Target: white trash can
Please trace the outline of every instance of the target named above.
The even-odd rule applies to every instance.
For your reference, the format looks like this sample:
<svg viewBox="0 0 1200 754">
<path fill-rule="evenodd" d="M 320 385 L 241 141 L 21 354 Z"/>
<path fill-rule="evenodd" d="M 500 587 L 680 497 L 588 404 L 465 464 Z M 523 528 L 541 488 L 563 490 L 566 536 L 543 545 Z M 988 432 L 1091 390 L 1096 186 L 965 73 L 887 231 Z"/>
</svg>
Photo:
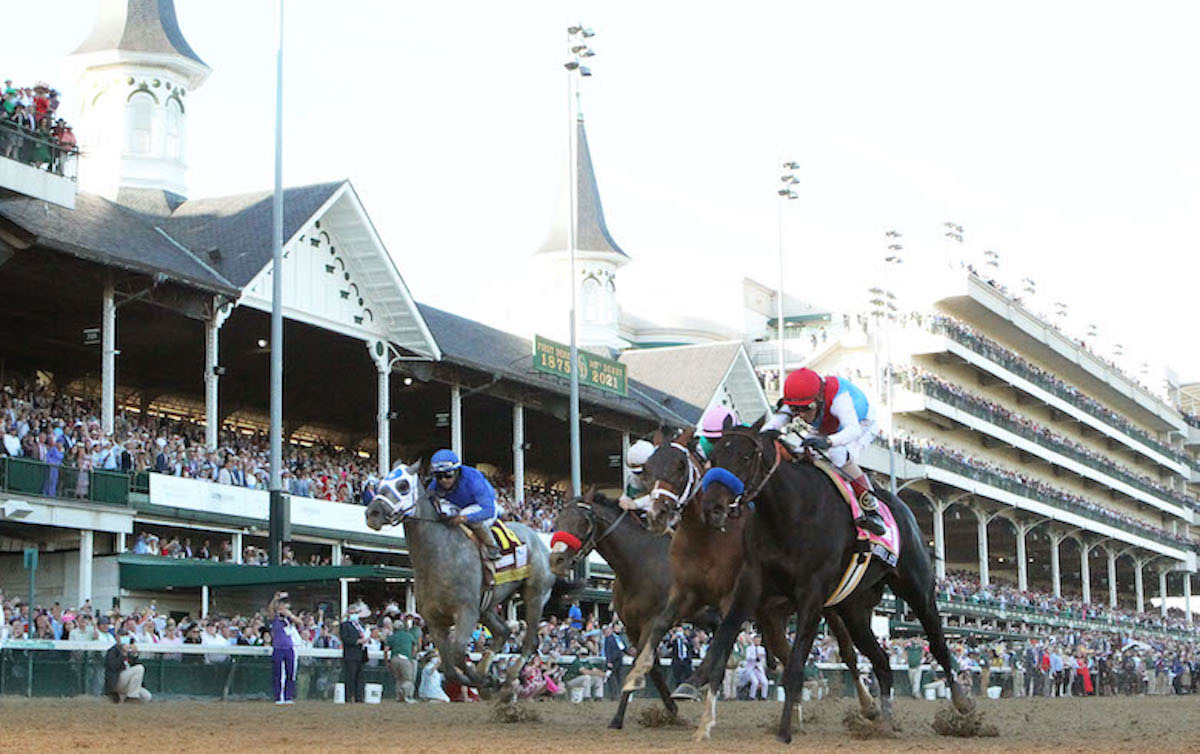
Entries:
<svg viewBox="0 0 1200 754">
<path fill-rule="evenodd" d="M 1002 687 L 998 686 L 989 686 L 986 693 L 989 699 L 1001 699 Z"/>
<path fill-rule="evenodd" d="M 333 688 L 333 699 L 334 703 L 341 704 L 345 703 L 345 683 L 336 683 Z"/>
<path fill-rule="evenodd" d="M 935 701 L 937 694 L 937 688 L 931 684 L 924 687 L 924 698 L 928 701 Z"/>
<path fill-rule="evenodd" d="M 367 704 L 380 704 L 382 699 L 383 685 L 376 683 L 367 683 L 364 687 L 364 702 Z"/>
</svg>

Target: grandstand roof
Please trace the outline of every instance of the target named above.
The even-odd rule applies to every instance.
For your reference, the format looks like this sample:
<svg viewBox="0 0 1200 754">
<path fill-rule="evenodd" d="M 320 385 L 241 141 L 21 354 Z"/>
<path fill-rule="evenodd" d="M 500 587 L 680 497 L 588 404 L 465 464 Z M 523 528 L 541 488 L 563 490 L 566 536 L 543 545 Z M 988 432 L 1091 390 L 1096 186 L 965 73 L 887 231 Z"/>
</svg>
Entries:
<svg viewBox="0 0 1200 754">
<path fill-rule="evenodd" d="M 88 38 L 74 51 L 73 56 L 113 50 L 127 52 L 177 55 L 202 66 L 208 67 L 192 49 L 181 32 L 175 13 L 174 0 L 101 0 L 96 22 Z"/>
<path fill-rule="evenodd" d="M 747 356 L 742 359 L 745 349 L 740 341 L 731 341 L 722 343 L 630 350 L 621 354 L 620 360 L 628 366 L 630 376 L 665 393 L 674 395 L 694 405 L 706 408 L 724 391 L 729 394 L 743 420 L 750 421 L 761 415 L 768 407 L 768 403 Z"/>
<path fill-rule="evenodd" d="M 442 350 L 443 360 L 506 378 L 542 390 L 564 395 L 568 393 L 568 384 L 565 380 L 532 370 L 532 343 L 527 339 L 421 303 L 419 309 Z M 639 415 L 646 419 L 675 426 L 686 426 L 697 422 L 703 408 L 670 395 L 632 378 L 629 382 L 629 396 L 625 397 L 581 386 L 581 401 L 627 414 Z"/>
</svg>

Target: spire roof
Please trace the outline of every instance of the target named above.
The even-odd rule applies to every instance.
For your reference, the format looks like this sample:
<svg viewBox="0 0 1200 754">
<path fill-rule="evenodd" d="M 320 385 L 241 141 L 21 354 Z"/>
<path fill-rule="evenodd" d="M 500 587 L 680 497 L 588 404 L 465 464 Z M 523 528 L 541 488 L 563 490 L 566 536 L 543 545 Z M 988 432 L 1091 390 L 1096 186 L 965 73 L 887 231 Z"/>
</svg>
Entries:
<svg viewBox="0 0 1200 754">
<path fill-rule="evenodd" d="M 577 186 L 576 251 L 616 255 L 623 262 L 630 258 L 619 246 L 608 231 L 588 145 L 583 118 L 578 119 L 576 168 Z M 570 222 L 570 208 L 567 202 L 560 199 L 557 215 L 548 235 L 536 254 L 564 253 L 568 246 L 568 229 Z"/>
<path fill-rule="evenodd" d="M 206 69 L 208 65 L 193 51 L 180 30 L 176 16 L 173 0 L 101 0 L 96 22 L 87 39 L 74 51 L 73 56 L 110 51 L 157 54 L 175 54 Z"/>
</svg>

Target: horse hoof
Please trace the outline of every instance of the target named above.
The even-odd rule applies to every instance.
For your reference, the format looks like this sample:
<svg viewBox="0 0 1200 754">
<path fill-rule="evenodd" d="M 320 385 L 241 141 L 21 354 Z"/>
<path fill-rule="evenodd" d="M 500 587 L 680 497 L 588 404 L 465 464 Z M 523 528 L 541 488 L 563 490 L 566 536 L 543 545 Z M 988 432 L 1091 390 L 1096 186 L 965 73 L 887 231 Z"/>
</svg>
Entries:
<svg viewBox="0 0 1200 754">
<path fill-rule="evenodd" d="M 698 689 L 692 685 L 687 683 L 681 683 L 674 691 L 671 695 L 672 699 L 691 701 L 700 701 L 701 697 Z"/>
<path fill-rule="evenodd" d="M 613 719 L 608 725 L 607 727 L 612 730 L 619 730 L 623 729 L 623 720 Z"/>
<path fill-rule="evenodd" d="M 790 744 L 792 741 L 792 735 L 789 733 L 779 733 L 775 736 L 779 742 L 783 744 Z"/>
<path fill-rule="evenodd" d="M 881 715 L 881 710 L 877 705 L 873 705 L 863 713 L 865 718 L 872 721 L 878 720 Z"/>
</svg>

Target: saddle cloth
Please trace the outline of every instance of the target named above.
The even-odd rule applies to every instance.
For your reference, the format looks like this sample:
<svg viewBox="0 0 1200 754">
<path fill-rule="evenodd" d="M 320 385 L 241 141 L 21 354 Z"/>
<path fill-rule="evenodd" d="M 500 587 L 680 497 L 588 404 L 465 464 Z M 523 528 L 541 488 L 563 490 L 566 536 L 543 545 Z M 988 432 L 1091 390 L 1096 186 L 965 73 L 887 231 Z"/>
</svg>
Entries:
<svg viewBox="0 0 1200 754">
<path fill-rule="evenodd" d="M 495 562 L 495 575 L 493 584 L 497 585 L 525 579 L 529 574 L 530 570 L 528 544 L 523 542 L 504 522 L 498 521 L 490 527 L 491 535 L 500 552 L 500 556 Z M 465 526 L 462 526 L 463 531 L 474 540 L 471 530 Z"/>
<path fill-rule="evenodd" d="M 861 549 L 853 554 L 850 564 L 832 595 L 826 601 L 825 606 L 835 605 L 846 599 L 858 585 L 869 566 L 872 555 L 891 567 L 895 567 L 900 551 L 900 536 L 895 518 L 885 501 L 878 500 L 877 510 L 884 523 L 885 531 L 884 535 L 876 535 L 856 526 L 856 534 Z M 813 463 L 832 480 L 850 509 L 852 519 L 857 520 L 862 514 L 862 509 L 854 495 L 853 488 L 832 465 L 822 460 L 817 460 Z"/>
</svg>

